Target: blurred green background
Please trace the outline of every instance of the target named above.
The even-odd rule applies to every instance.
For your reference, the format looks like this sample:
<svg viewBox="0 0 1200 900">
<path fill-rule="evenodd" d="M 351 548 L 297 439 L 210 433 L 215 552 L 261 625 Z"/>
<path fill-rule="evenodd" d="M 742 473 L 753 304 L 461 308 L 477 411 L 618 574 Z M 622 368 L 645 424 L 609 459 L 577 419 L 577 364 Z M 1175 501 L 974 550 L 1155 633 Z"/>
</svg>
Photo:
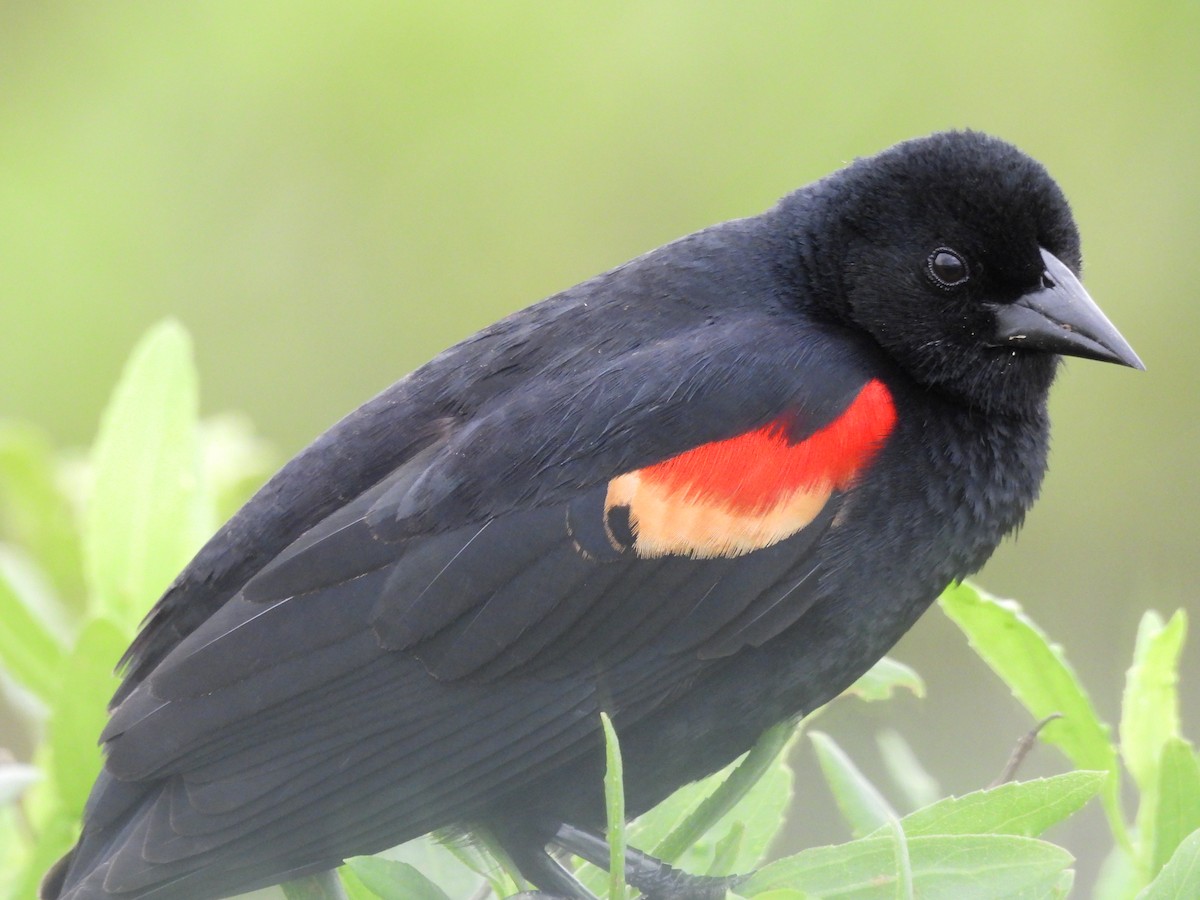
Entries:
<svg viewBox="0 0 1200 900">
<path fill-rule="evenodd" d="M 87 445 L 101 407 L 136 336 L 162 316 L 178 316 L 195 336 L 206 411 L 242 410 L 288 456 L 340 416 L 445 346 L 506 313 L 707 223 L 757 212 L 791 189 L 898 140 L 943 128 L 971 126 L 1008 138 L 1045 163 L 1071 197 L 1084 238 L 1087 286 L 1148 364 L 1145 374 L 1075 360 L 1066 366 L 1053 400 L 1055 435 L 1051 475 L 1026 527 L 978 577 L 986 588 L 1015 596 L 1064 645 L 1109 720 L 1115 717 L 1136 623 L 1144 607 L 1200 609 L 1200 508 L 1200 353 L 1200 3 L 978 3 L 317 3 L 286 2 L 64 4 L 8 1 L 0 6 L 0 415 L 39 422 L 64 445 Z M 1029 722 L 936 610 L 895 651 L 930 682 L 929 698 L 836 710 L 826 724 L 872 775 L 879 770 L 872 735 L 885 726 L 901 730 L 949 791 L 964 792 L 992 780 Z M 811 845 L 845 836 L 815 778 L 801 787 L 791 841 Z M 1185 730 L 1197 737 L 1196 647 L 1184 665 Z M 1058 837 L 1080 856 L 1086 885 L 1090 819 Z M 1064 761 L 1041 749 L 1026 772 L 1061 770 Z M 0 744 L 27 750 L 27 737 L 11 733 Z"/>
</svg>

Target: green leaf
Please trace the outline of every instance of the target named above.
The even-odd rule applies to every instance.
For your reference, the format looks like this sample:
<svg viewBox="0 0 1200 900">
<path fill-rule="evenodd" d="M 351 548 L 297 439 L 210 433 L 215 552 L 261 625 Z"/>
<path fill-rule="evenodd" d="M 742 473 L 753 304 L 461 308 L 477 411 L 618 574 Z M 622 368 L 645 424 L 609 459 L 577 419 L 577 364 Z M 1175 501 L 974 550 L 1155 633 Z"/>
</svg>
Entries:
<svg viewBox="0 0 1200 900">
<path fill-rule="evenodd" d="M 363 885 L 383 900 L 451 900 L 444 891 L 415 868 L 409 864 L 379 857 L 355 857 L 347 860 L 346 864 Z"/>
<path fill-rule="evenodd" d="M 795 734 L 796 724 L 789 721 L 767 730 L 752 749 L 711 794 L 705 797 L 681 823 L 654 848 L 653 855 L 667 862 L 677 862 L 684 852 L 735 808 L 748 793 L 775 764 Z"/>
<path fill-rule="evenodd" d="M 1122 757 L 1141 793 L 1136 820 L 1137 849 L 1136 857 L 1141 873 L 1141 883 L 1149 881 L 1169 856 L 1171 851 L 1160 851 L 1157 833 L 1159 802 L 1174 802 L 1160 793 L 1159 765 L 1164 743 L 1179 735 L 1178 683 L 1178 666 L 1186 631 L 1186 616 L 1181 609 L 1165 625 L 1160 615 L 1151 609 L 1142 616 L 1136 638 L 1133 662 L 1126 675 L 1120 732 Z M 1189 829 L 1168 838 L 1175 846 Z"/>
<path fill-rule="evenodd" d="M 1187 835 L 1200 828 L 1200 769 L 1191 744 L 1179 737 L 1170 737 L 1163 744 L 1158 770 L 1159 779 L 1153 831 L 1153 847 L 1150 857 L 1150 876 L 1155 875 L 1172 856 Z"/>
<path fill-rule="evenodd" d="M 132 628 L 197 549 L 212 519 L 201 485 L 197 417 L 198 391 L 188 335 L 178 323 L 166 322 L 152 329 L 136 347 L 105 411 L 93 452 L 94 476 L 85 516 L 84 547 L 87 577 L 96 613 Z"/>
<path fill-rule="evenodd" d="M 878 734 L 876 739 L 884 763 L 895 785 L 904 795 L 911 809 L 920 809 L 935 802 L 943 795 L 939 783 L 924 767 L 902 735 L 893 729 L 885 729 Z"/>
<path fill-rule="evenodd" d="M 1102 863 L 1092 890 L 1091 900 L 1130 900 L 1146 883 L 1146 879 L 1133 857 L 1131 849 L 1118 844 L 1113 846 Z"/>
<path fill-rule="evenodd" d="M 786 749 L 743 797 L 714 827 L 677 860 L 678 865 L 687 871 L 702 872 L 718 875 L 747 873 L 765 859 L 771 845 L 785 823 L 785 814 L 792 797 L 793 776 L 787 762 Z M 719 840 L 713 840 L 724 825 L 724 836 Z M 630 841 L 636 846 L 643 846 L 635 835 Z M 720 859 L 726 853 L 731 854 Z"/>
<path fill-rule="evenodd" d="M 41 430 L 29 425 L 4 422 L 0 424 L 0 532 L 22 547 L 52 585 L 59 597 L 79 606 L 84 598 L 80 539 L 71 502 L 61 487 L 56 456 L 49 439 Z"/>
<path fill-rule="evenodd" d="M 101 752 L 96 741 L 107 719 L 107 704 L 118 684 L 112 670 L 129 641 L 127 633 L 105 619 L 96 619 L 86 624 L 65 663 L 61 688 L 50 712 L 47 727 L 50 757 L 50 774 L 64 812 L 73 822 L 77 822 L 88 794 L 101 766 Z"/>
<path fill-rule="evenodd" d="M 626 894 L 625 875 L 625 854 L 626 850 L 625 813 L 622 760 L 618 738 L 607 712 L 600 712 L 600 719 L 605 741 L 606 770 L 604 782 L 607 824 L 608 833 L 607 837 L 610 850 L 609 867 L 609 898 L 623 898 Z"/>
<path fill-rule="evenodd" d="M 487 832 L 474 834 L 470 842 L 457 842 L 453 840 L 439 840 L 440 846 L 459 861 L 469 871 L 487 881 L 493 893 L 498 897 L 507 897 L 521 890 L 518 885 L 525 884 L 515 865 L 505 852 Z M 404 850 L 424 839 L 385 852 L 385 857 L 400 856 Z M 479 888 L 473 887 L 469 890 L 451 891 L 455 896 L 472 895 Z M 449 879 L 443 879 L 443 883 L 450 885 Z M 431 871 L 423 866 L 421 871 Z"/>
<path fill-rule="evenodd" d="M 1063 900 L 1070 896 L 1075 880 L 1075 870 L 1069 869 L 1062 872 L 1056 884 L 1046 892 L 1044 896 L 1049 900 Z M 1030 900 L 1034 900 L 1031 896 Z"/>
<path fill-rule="evenodd" d="M 923 680 L 912 668 L 889 657 L 883 657 L 844 692 L 871 702 L 890 699 L 898 689 L 905 688 L 918 697 L 924 697 L 926 689 Z"/>
<path fill-rule="evenodd" d="M 1060 748 L 1078 768 L 1110 773 L 1102 795 L 1111 826 L 1121 840 L 1128 842 L 1120 804 L 1118 757 L 1107 727 L 1098 717 L 1087 694 L 1059 648 L 1022 611 L 1016 602 L 996 599 L 965 583 L 948 588 L 938 600 L 943 611 L 966 635 L 972 647 L 1009 687 L 1015 697 L 1039 720 L 1058 712 L 1063 717 L 1047 724 L 1040 734 L 1042 739 Z"/>
<path fill-rule="evenodd" d="M 855 837 L 862 837 L 896 820 L 898 816 L 887 801 L 829 735 L 815 731 L 810 734 L 822 771 L 840 810 Z"/>
<path fill-rule="evenodd" d="M 13 900 L 24 900 L 38 896 L 38 886 L 43 876 L 50 866 L 70 848 L 78 834 L 78 812 L 70 814 L 59 809 L 38 832 L 36 841 L 22 857 L 18 871 L 4 870 L 4 878 L 0 880 L 0 890 L 8 889 L 7 897 Z"/>
<path fill-rule="evenodd" d="M 897 883 L 896 896 L 897 900 L 915 900 L 915 891 L 913 879 L 912 862 L 909 850 L 907 836 L 899 820 L 893 817 L 887 824 L 887 830 L 891 833 L 895 847 L 895 857 L 897 873 Z"/>
<path fill-rule="evenodd" d="M 0 557 L 0 658 L 0 664 L 15 680 L 48 705 L 59 691 L 66 654 L 64 646 L 48 625 L 35 611 L 36 607 L 32 598 L 27 598 L 15 579 L 11 577 L 11 567 Z"/>
<path fill-rule="evenodd" d="M 956 900 L 1047 896 L 1059 887 L 1062 873 L 1073 860 L 1064 849 L 1034 839 L 1005 835 L 927 835 L 907 839 L 914 895 L 925 900 Z M 777 888 L 798 890 L 815 897 L 852 898 L 856 900 L 895 900 L 899 879 L 893 838 L 888 835 L 870 837 L 837 846 L 815 848 L 765 866 L 736 889 L 749 898 Z"/>
<path fill-rule="evenodd" d="M 18 821 L 16 809 L 11 805 L 0 804 L 0 872 L 20 872 L 28 850 L 27 842 L 24 838 Z M 0 897 L 6 897 L 4 889 L 0 887 Z"/>
<path fill-rule="evenodd" d="M 708 796 L 714 792 L 735 767 L 736 763 L 712 775 L 678 789 L 662 802 L 627 825 L 627 834 L 629 842 L 640 849 L 659 847 L 668 835 L 693 813 Z M 588 883 L 589 887 L 599 890 L 602 885 Z"/>
<path fill-rule="evenodd" d="M 712 862 L 705 871 L 708 876 L 724 876 L 732 874 L 738 871 L 737 863 L 746 829 L 743 822 L 734 820 L 725 835 L 715 843 Z"/>
<path fill-rule="evenodd" d="M 377 900 L 377 894 L 369 889 L 353 871 L 349 866 L 343 865 L 336 870 L 339 880 L 348 900 Z"/>
<path fill-rule="evenodd" d="M 486 870 L 491 860 L 485 861 L 478 845 L 446 842 L 433 835 L 426 835 L 379 854 L 385 858 L 407 863 L 418 870 L 452 897 L 468 897 L 474 895 L 483 880 L 482 872 Z"/>
<path fill-rule="evenodd" d="M 1130 772 L 1141 792 L 1153 791 L 1157 778 L 1157 767 L 1163 745 L 1168 739 L 1179 735 L 1178 682 L 1178 665 L 1187 628 L 1186 614 L 1181 608 L 1165 625 L 1155 612 L 1147 610 L 1141 621 L 1135 646 L 1134 661 L 1127 673 L 1123 699 L 1120 732 L 1121 753 Z"/>
<path fill-rule="evenodd" d="M 784 814 L 792 799 L 793 775 L 787 763 L 788 751 L 800 733 L 792 723 L 768 730 L 751 753 L 717 773 L 675 791 L 671 796 L 630 823 L 626 828 L 628 844 L 661 857 L 663 852 L 684 845 L 684 851 L 669 861 L 686 871 L 725 874 L 746 872 L 762 861 L 784 822 Z M 710 837 L 725 825 L 724 838 L 737 826 L 743 828 L 732 863 L 717 861 L 717 841 Z M 581 882 L 596 893 L 605 889 L 608 874 L 585 863 L 576 874 Z M 721 786 L 736 772 L 741 772 L 728 789 Z"/>
<path fill-rule="evenodd" d="M 1175 852 L 1153 881 L 1137 895 L 1136 900 L 1194 900 L 1200 896 L 1200 830 L 1193 832 L 1182 841 Z"/>
<path fill-rule="evenodd" d="M 712 870 L 717 874 L 746 873 L 767 859 L 769 849 L 785 823 L 785 815 L 792 802 L 794 777 L 788 762 L 789 749 L 794 742 L 794 737 L 786 744 L 775 760 L 754 785 L 724 818 L 732 826 L 740 824 L 744 826 L 735 859 L 724 871 Z"/>
<path fill-rule="evenodd" d="M 904 817 L 901 822 L 907 835 L 914 836 L 941 834 L 995 834 L 1035 837 L 1080 809 L 1103 788 L 1108 776 L 1103 772 L 1076 771 L 1031 781 L 1008 783 L 955 798 L 946 798 Z"/>
</svg>

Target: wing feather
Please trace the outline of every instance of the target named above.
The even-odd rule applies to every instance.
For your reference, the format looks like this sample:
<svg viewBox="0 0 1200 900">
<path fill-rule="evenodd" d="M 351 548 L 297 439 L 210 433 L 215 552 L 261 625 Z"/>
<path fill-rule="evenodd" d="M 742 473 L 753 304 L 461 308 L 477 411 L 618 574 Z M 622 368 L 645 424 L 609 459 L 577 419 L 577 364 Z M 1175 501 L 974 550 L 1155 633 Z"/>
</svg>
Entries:
<svg viewBox="0 0 1200 900">
<path fill-rule="evenodd" d="M 643 720 L 726 654 L 770 638 L 804 615 L 819 583 L 821 541 L 835 520 L 843 493 L 824 489 L 824 502 L 787 537 L 733 557 L 672 552 L 638 553 L 635 520 L 613 507 L 612 480 L 705 444 L 767 427 L 785 410 L 792 441 L 823 428 L 854 400 L 867 380 L 858 367 L 766 321 L 747 316 L 672 336 L 652 348 L 629 348 L 594 371 L 571 372 L 498 396 L 471 419 L 404 446 L 391 469 L 298 528 L 290 541 L 244 567 L 243 583 L 199 624 L 191 616 L 171 635 L 173 600 L 160 609 L 104 734 L 109 758 L 77 856 L 94 861 L 113 890 L 236 889 L 373 850 L 476 816 L 545 775 L 600 750 L 596 716 L 603 707 L 626 726 Z M 670 529 L 670 496 L 660 493 L 659 526 Z M 668 372 L 660 363 L 664 353 L 677 359 Z"/>
</svg>

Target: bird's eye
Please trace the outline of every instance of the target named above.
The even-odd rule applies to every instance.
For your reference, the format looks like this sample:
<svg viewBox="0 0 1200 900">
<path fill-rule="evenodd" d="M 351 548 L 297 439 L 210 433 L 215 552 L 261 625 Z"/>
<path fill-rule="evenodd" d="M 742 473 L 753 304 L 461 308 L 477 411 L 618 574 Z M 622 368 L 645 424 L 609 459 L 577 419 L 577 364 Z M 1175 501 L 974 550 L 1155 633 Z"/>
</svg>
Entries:
<svg viewBox="0 0 1200 900">
<path fill-rule="evenodd" d="M 941 247 L 934 250 L 927 259 L 927 270 L 932 280 L 939 288 L 948 289 L 960 286 L 969 280 L 969 273 L 967 265 L 962 256 L 955 251 L 945 247 Z"/>
</svg>

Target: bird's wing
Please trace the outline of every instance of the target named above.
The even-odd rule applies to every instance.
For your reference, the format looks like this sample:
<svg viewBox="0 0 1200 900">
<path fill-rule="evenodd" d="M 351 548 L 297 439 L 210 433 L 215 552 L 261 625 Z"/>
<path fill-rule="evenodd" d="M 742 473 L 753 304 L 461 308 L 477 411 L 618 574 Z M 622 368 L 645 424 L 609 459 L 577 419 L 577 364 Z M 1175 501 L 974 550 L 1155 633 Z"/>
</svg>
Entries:
<svg viewBox="0 0 1200 900">
<path fill-rule="evenodd" d="M 90 808 L 90 829 L 126 829 L 108 876 L 125 885 L 192 868 L 214 853 L 228 873 L 263 863 L 240 859 L 237 840 L 253 832 L 257 849 L 274 844 L 289 858 L 305 859 L 306 842 L 336 832 L 335 846 L 363 851 L 438 827 L 588 748 L 600 707 L 635 721 L 685 685 L 708 660 L 769 639 L 802 616 L 818 576 L 820 538 L 834 523 L 842 500 L 891 429 L 893 411 L 888 393 L 841 346 L 771 321 L 745 318 L 676 336 L 573 379 L 531 384 L 454 434 L 435 441 L 295 541 L 169 653 L 114 711 L 106 732 L 108 773 Z M 130 823 L 122 781 L 163 779 L 159 795 Z"/>
<path fill-rule="evenodd" d="M 761 241 L 761 218 L 725 223 L 681 239 L 496 322 L 445 351 L 338 422 L 280 470 L 205 545 L 154 606 L 121 662 L 124 676 L 112 706 L 131 693 L 171 650 L 233 597 L 261 569 L 307 531 L 409 461 L 419 451 L 487 418 L 494 431 L 495 411 L 515 398 L 547 395 L 575 380 L 576 388 L 558 393 L 566 421 L 578 412 L 569 406 L 572 393 L 588 394 L 586 376 L 625 357 L 654 337 L 661 343 L 720 317 L 749 297 L 758 306 L 779 290 Z M 531 415 L 540 424 L 546 411 L 534 409 Z M 566 445 L 570 434 L 557 436 Z M 577 448 L 585 458 L 590 448 Z"/>
<path fill-rule="evenodd" d="M 887 391 L 816 341 L 803 339 L 772 321 L 742 318 L 732 324 L 704 328 L 637 351 L 562 385 L 537 384 L 425 450 L 297 540 L 249 581 L 240 595 L 250 606 L 304 606 L 310 596 L 374 574 L 354 592 L 369 591 L 373 601 L 366 619 L 383 648 L 414 654 L 439 679 L 498 677 L 522 666 L 543 672 L 590 668 L 653 643 L 660 651 L 717 656 L 766 640 L 796 618 L 816 566 L 810 552 L 835 516 L 842 496 L 887 436 L 894 413 Z M 240 625 L 235 635 L 215 635 L 205 626 L 204 650 L 173 655 L 153 676 L 158 695 L 169 685 L 207 685 L 206 670 L 228 679 L 254 655 L 244 641 L 266 625 Z"/>
</svg>

